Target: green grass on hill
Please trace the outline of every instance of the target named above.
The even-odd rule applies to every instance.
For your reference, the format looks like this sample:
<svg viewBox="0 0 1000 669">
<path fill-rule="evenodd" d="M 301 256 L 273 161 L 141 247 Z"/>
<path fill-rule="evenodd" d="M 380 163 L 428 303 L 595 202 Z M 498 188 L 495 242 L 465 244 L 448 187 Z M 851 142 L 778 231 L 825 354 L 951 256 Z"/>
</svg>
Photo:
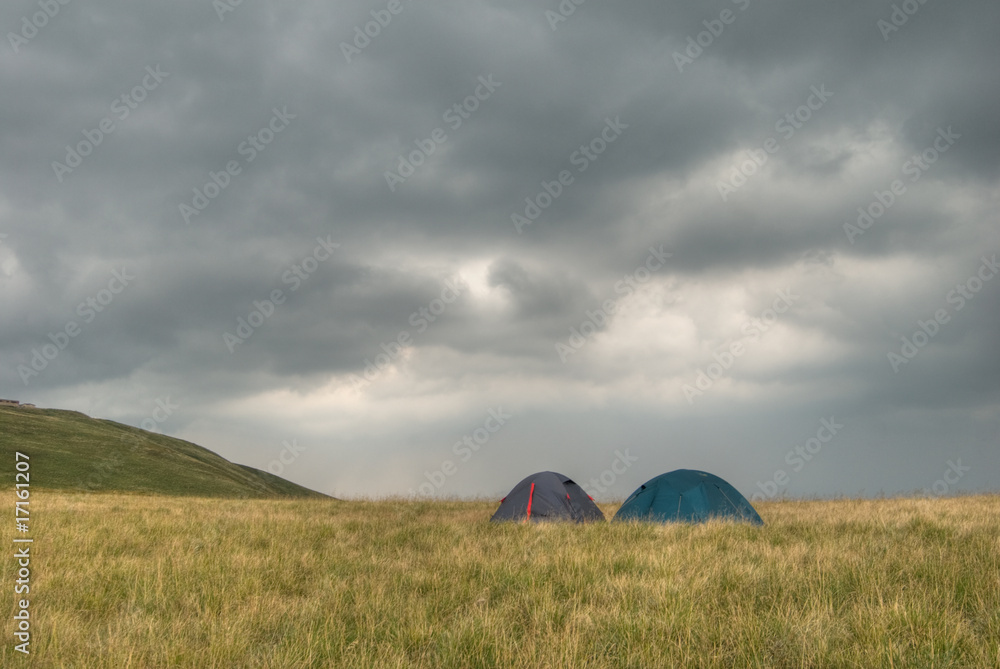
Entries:
<svg viewBox="0 0 1000 669">
<path fill-rule="evenodd" d="M 95 419 L 74 411 L 0 407 L 0 460 L 9 466 L 0 467 L 0 487 L 14 487 L 14 451 L 24 452 L 31 458 L 31 488 L 91 491 L 114 491 L 209 497 L 323 497 L 323 495 L 260 470 L 235 464 L 196 444 L 106 420 Z"/>
</svg>

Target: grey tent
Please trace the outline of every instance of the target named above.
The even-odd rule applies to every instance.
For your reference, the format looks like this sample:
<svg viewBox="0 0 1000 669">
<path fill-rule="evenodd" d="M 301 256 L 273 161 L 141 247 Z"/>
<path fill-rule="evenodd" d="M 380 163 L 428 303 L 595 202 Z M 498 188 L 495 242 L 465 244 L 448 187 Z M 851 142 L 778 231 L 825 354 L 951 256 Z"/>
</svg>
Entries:
<svg viewBox="0 0 1000 669">
<path fill-rule="evenodd" d="M 604 515 L 591 498 L 580 486 L 566 476 L 553 472 L 540 472 L 527 477 L 517 484 L 501 502 L 500 506 L 491 518 L 491 522 L 506 521 L 518 521 L 531 522 L 564 520 L 578 522 L 605 520 Z"/>
</svg>

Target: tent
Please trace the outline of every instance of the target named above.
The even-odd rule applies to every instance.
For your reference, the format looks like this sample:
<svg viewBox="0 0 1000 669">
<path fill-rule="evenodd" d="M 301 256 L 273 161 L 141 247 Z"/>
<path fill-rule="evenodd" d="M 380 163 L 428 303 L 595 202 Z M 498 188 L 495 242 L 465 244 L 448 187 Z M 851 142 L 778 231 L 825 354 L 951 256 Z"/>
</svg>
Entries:
<svg viewBox="0 0 1000 669">
<path fill-rule="evenodd" d="M 605 520 L 603 513 L 584 490 L 570 478 L 554 472 L 540 472 L 529 476 L 519 482 L 503 500 L 491 519 L 492 522 L 505 521 L 520 521 L 529 522 L 566 520 L 577 522 L 596 520 Z"/>
<path fill-rule="evenodd" d="M 648 481 L 631 494 L 618 511 L 612 520 L 645 520 L 657 522 L 704 522 L 712 518 L 723 518 L 744 521 L 761 525 L 763 521 L 745 497 L 726 481 L 712 474 L 696 470 L 681 469 L 660 475 Z"/>
</svg>

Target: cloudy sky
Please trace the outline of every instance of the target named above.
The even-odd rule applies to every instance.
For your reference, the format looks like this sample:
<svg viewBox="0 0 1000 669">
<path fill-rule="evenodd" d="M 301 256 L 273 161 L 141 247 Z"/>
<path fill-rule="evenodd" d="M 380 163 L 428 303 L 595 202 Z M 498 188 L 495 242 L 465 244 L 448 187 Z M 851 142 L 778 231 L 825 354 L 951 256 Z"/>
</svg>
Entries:
<svg viewBox="0 0 1000 669">
<path fill-rule="evenodd" d="M 17 0 L 0 7 L 0 150 L 0 396 L 151 428 L 204 445 L 226 457 L 334 495 L 501 495 L 529 472 L 550 469 L 566 473 L 598 497 L 624 496 L 655 474 L 678 468 L 708 469 L 759 498 L 1000 489 L 1000 273 L 998 83 L 1000 5 L 993 1 L 821 2 L 722 0 L 706 2 L 287 0 L 144 2 Z"/>
</svg>

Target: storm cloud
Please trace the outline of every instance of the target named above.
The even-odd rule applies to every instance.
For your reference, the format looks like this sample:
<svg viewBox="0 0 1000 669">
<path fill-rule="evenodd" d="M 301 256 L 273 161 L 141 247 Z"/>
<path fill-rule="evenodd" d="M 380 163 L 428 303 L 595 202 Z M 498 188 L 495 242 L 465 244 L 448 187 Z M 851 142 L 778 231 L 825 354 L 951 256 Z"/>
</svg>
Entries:
<svg viewBox="0 0 1000 669">
<path fill-rule="evenodd" d="M 0 9 L 5 39 L 0 60 L 0 385 L 3 396 L 139 425 L 167 398 L 176 407 L 157 428 L 333 495 L 497 495 L 531 471 L 554 469 L 577 479 L 596 497 L 623 496 L 655 474 L 681 467 L 712 470 L 748 495 L 826 496 L 931 491 L 953 463 L 968 467 L 948 493 L 1000 486 L 1000 273 L 998 83 L 1000 5 L 988 1 L 818 2 L 731 0 L 697 3 L 462 2 L 265 0 L 113 3 L 102 0 L 17 0 Z M 625 449 L 636 464 L 600 482 Z M 295 440 L 303 452 L 281 461 L 285 440 Z"/>
</svg>

